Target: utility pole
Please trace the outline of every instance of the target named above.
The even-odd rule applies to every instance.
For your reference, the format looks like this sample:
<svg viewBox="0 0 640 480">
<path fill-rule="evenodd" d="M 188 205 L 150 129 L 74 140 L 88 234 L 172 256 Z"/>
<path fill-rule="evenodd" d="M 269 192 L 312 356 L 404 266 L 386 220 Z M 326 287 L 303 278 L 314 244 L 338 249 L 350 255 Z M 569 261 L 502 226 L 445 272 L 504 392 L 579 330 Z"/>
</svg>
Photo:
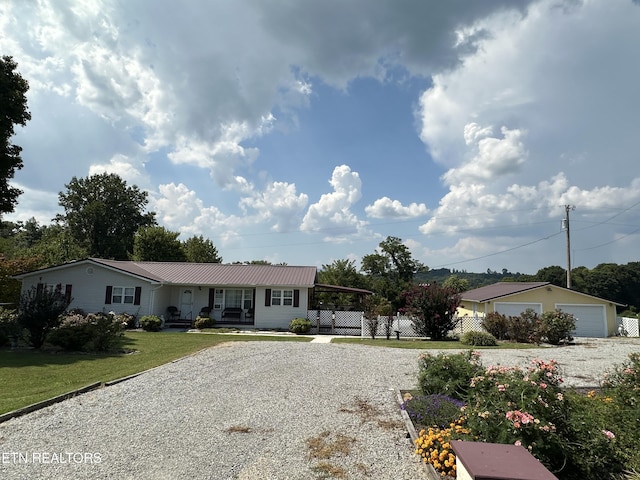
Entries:
<svg viewBox="0 0 640 480">
<path fill-rule="evenodd" d="M 566 280 L 567 288 L 571 290 L 571 271 L 570 234 L 570 228 L 569 213 L 571 210 L 575 210 L 575 206 L 565 205 L 565 218 L 562 223 L 562 227 L 566 232 L 566 243 L 567 265 Z"/>
</svg>

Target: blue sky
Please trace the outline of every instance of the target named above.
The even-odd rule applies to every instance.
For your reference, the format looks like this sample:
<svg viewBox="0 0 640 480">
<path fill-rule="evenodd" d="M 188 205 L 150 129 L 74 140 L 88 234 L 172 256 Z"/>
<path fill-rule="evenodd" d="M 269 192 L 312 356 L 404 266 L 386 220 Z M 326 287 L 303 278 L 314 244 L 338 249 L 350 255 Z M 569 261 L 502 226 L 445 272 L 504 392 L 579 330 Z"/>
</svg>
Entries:
<svg viewBox="0 0 640 480">
<path fill-rule="evenodd" d="M 46 225 L 59 211 L 57 195 L 72 178 L 110 171 L 147 191 L 160 225 L 187 237 L 200 234 L 213 240 L 225 261 L 265 260 L 317 266 L 348 257 L 358 263 L 389 235 L 401 237 L 416 258 L 432 268 L 448 267 L 470 271 L 503 270 L 532 273 L 547 265 L 566 265 L 566 237 L 560 226 L 567 205 L 571 205 L 572 265 L 593 267 L 600 263 L 637 261 L 640 230 L 640 175 L 637 158 L 638 148 L 640 5 L 632 0 L 487 0 L 482 2 L 402 0 L 297 1 L 257 0 L 175 2 L 167 0 L 42 0 L 32 3 L 17 0 L 0 3 L 0 53 L 13 56 L 30 85 L 28 100 L 33 120 L 16 134 L 15 142 L 23 147 L 24 167 L 12 182 L 24 190 L 15 212 L 4 218 L 15 221 L 34 217 Z"/>
</svg>

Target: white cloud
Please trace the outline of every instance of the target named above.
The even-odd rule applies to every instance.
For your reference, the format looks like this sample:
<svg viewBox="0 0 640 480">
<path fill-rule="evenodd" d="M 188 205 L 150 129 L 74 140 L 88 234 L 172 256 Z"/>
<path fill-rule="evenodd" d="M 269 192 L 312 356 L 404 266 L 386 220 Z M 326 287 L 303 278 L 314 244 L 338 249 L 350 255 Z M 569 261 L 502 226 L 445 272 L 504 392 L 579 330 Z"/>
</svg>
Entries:
<svg viewBox="0 0 640 480">
<path fill-rule="evenodd" d="M 361 188 L 362 184 L 358 172 L 352 172 L 349 166 L 345 165 L 335 166 L 331 179 L 329 182 L 334 191 L 322 195 L 317 203 L 311 205 L 303 219 L 300 230 L 307 232 L 319 231 L 325 234 L 325 238 L 335 241 L 342 241 L 351 236 L 363 233 L 367 222 L 359 220 L 355 214 L 351 211 L 351 207 L 361 198 Z"/>
<path fill-rule="evenodd" d="M 414 202 L 406 206 L 397 200 L 392 200 L 387 197 L 378 198 L 372 205 L 365 206 L 365 211 L 369 217 L 376 218 L 412 218 L 424 216 L 429 212 L 425 204 L 422 203 L 418 204 Z"/>
<path fill-rule="evenodd" d="M 558 9 L 557 2 L 542 0 L 530 6 L 525 17 L 508 12 L 499 12 L 477 22 L 475 28 L 488 33 L 478 40 L 479 49 L 467 56 L 456 68 L 434 75 L 434 85 L 423 94 L 420 101 L 421 136 L 436 161 L 449 168 L 442 178 L 449 189 L 429 221 L 419 228 L 425 234 L 461 232 L 466 229 L 486 229 L 484 235 L 494 235 L 490 229 L 497 226 L 512 227 L 515 236 L 531 234 L 530 229 L 519 231 L 517 227 L 556 218 L 562 205 L 574 204 L 581 215 L 597 214 L 603 208 L 619 208 L 638 198 L 637 181 L 628 167 L 634 162 L 637 139 L 634 116 L 640 106 L 635 79 L 640 75 L 640 64 L 630 61 L 634 45 L 640 42 L 640 9 L 630 2 L 613 5 L 607 2 L 577 2 Z M 500 137 L 496 137 L 489 125 L 502 125 Z"/>
<path fill-rule="evenodd" d="M 89 167 L 89 174 L 90 176 L 102 173 L 116 174 L 126 181 L 130 185 L 136 185 L 142 188 L 149 186 L 150 182 L 149 176 L 144 170 L 144 163 L 137 159 L 133 159 L 121 154 L 116 154 L 105 164 L 94 164 Z"/>
<path fill-rule="evenodd" d="M 500 130 L 504 138 L 492 138 L 492 129 L 488 127 L 481 129 L 476 123 L 465 126 L 464 136 L 466 144 L 474 147 L 475 154 L 470 160 L 458 168 L 452 168 L 443 175 L 443 179 L 447 185 L 451 185 L 463 182 L 487 182 L 494 181 L 500 177 L 509 174 L 517 173 L 526 159 L 527 153 L 521 140 L 522 134 L 521 130 L 510 130 L 504 127 Z"/>
<path fill-rule="evenodd" d="M 272 182 L 261 192 L 253 192 L 251 196 L 241 199 L 240 206 L 244 208 L 250 208 L 256 210 L 256 216 L 266 223 L 273 223 L 272 230 L 281 232 L 290 230 L 295 224 L 296 228 L 300 221 L 302 211 L 308 202 L 308 197 L 305 193 L 297 194 L 295 185 L 284 182 Z"/>
</svg>

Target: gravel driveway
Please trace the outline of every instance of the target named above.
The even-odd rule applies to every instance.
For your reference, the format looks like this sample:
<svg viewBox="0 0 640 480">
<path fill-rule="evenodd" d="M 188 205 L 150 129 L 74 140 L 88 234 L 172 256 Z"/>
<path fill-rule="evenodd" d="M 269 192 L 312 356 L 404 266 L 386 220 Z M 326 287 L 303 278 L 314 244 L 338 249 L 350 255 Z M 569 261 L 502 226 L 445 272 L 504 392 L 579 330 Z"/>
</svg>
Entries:
<svg viewBox="0 0 640 480">
<path fill-rule="evenodd" d="M 425 479 L 425 471 L 412 451 L 392 390 L 415 387 L 418 351 L 335 344 L 274 342 L 235 342 L 215 347 L 153 370 L 125 382 L 79 396 L 66 401 L 0 424 L 0 478 L 17 479 L 308 479 L 324 478 Z M 581 340 L 578 346 L 546 349 L 482 351 L 483 364 L 525 365 L 535 357 L 558 360 L 563 367 L 568 385 L 591 387 L 612 364 L 623 362 L 631 351 L 640 351 L 639 339 Z"/>
</svg>

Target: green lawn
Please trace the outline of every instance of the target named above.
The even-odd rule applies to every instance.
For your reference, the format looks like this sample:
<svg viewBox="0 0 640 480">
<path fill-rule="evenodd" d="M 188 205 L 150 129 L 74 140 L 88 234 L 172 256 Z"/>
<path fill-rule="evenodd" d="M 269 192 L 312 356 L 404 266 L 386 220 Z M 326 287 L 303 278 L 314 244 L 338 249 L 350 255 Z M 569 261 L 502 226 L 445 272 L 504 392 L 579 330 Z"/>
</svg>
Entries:
<svg viewBox="0 0 640 480">
<path fill-rule="evenodd" d="M 61 353 L 42 352 L 29 350 L 0 350 L 0 414 L 60 395 L 93 383 L 114 380 L 161 365 L 211 346 L 231 341 L 311 341 L 309 337 L 285 336 L 205 334 L 189 334 L 181 332 L 126 332 L 124 349 L 136 352 L 127 354 L 99 354 Z"/>
<path fill-rule="evenodd" d="M 434 341 L 419 339 L 404 339 L 398 340 L 394 339 L 386 340 L 386 338 L 378 338 L 374 339 L 368 338 L 334 338 L 331 343 L 343 343 L 374 346 L 396 348 L 419 349 L 470 349 L 474 350 L 493 349 L 523 349 L 540 348 L 533 344 L 529 344 L 506 342 L 499 342 L 499 345 L 495 347 L 481 347 L 464 345 L 457 341 Z"/>
</svg>

